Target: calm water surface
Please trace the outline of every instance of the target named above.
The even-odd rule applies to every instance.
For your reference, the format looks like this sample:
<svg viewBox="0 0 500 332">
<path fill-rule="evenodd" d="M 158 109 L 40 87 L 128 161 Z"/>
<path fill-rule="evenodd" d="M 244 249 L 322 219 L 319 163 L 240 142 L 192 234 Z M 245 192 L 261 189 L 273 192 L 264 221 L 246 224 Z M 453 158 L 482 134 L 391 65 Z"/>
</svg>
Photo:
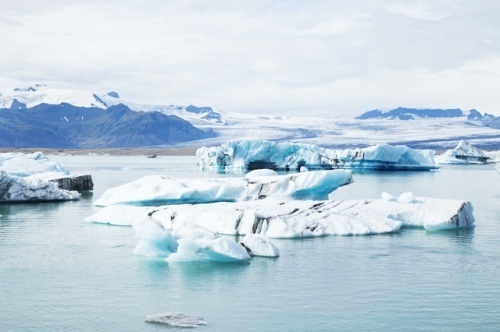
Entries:
<svg viewBox="0 0 500 332">
<path fill-rule="evenodd" d="M 383 190 L 396 194 L 410 190 L 419 196 L 470 200 L 474 206 L 477 227 L 473 229 L 432 233 L 419 229 L 405 229 L 390 235 L 344 237 L 340 236 L 298 240 L 274 240 L 282 255 L 276 259 L 254 257 L 248 264 L 192 263 L 168 263 L 136 257 L 132 252 L 137 241 L 132 228 L 86 223 L 83 219 L 98 210 L 91 204 L 107 189 L 153 173 L 182 177 L 209 177 L 215 175 L 198 172 L 194 157 L 166 157 L 160 158 L 97 156 L 51 156 L 52 160 L 64 162 L 74 173 L 91 173 L 95 183 L 95 190 L 78 202 L 0 205 L 0 331 L 160 331 L 173 329 L 144 322 L 144 315 L 169 311 L 203 316 L 208 323 L 201 331 L 500 331 L 500 177 L 491 166 L 447 167 L 431 172 L 354 173 L 355 183 L 341 188 L 331 196 L 336 199 L 378 198 Z"/>
</svg>

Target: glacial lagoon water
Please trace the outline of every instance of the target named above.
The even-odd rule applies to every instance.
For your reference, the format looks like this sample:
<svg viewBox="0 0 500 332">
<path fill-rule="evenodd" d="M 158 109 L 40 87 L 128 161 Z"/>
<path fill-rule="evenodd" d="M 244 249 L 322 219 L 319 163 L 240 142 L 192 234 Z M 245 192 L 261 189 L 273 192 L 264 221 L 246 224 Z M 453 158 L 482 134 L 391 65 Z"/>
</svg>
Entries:
<svg viewBox="0 0 500 332">
<path fill-rule="evenodd" d="M 333 237 L 296 240 L 272 240 L 280 249 L 281 257 L 274 259 L 254 257 L 248 264 L 192 263 L 170 263 L 138 257 L 131 253 L 137 241 L 132 228 L 87 223 L 83 219 L 98 209 L 91 204 L 107 189 L 153 173 L 182 177 L 212 177 L 214 173 L 203 173 L 197 170 L 194 157 L 166 157 L 151 159 L 138 156 L 50 156 L 51 160 L 64 162 L 74 173 L 91 173 L 95 183 L 94 193 L 84 195 L 81 201 L 60 203 L 0 205 L 0 331 L 160 331 L 173 329 L 143 322 L 146 315 L 171 311 L 204 317 L 207 323 L 200 331 L 499 331 L 500 324 L 500 178 L 492 165 L 476 166 L 445 166 L 440 171 L 426 172 L 354 173 L 354 184 L 340 188 L 331 197 L 337 199 L 378 198 L 383 190 L 396 195 L 409 190 L 418 196 L 471 200 L 475 209 L 476 228 L 433 233 L 420 229 L 404 229 L 392 235 Z"/>
</svg>

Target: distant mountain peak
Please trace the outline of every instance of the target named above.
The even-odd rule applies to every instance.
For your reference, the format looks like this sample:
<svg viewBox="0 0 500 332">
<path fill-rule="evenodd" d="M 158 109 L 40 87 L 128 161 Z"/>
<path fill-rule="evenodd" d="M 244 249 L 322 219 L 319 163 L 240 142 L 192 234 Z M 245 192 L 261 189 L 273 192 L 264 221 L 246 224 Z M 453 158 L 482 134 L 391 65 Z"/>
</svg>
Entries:
<svg viewBox="0 0 500 332">
<path fill-rule="evenodd" d="M 405 120 L 410 120 L 434 118 L 463 118 L 469 120 L 491 120 L 496 118 L 494 116 L 487 114 L 484 115 L 475 109 L 471 109 L 467 113 L 458 108 L 452 109 L 442 109 L 412 108 L 398 107 L 398 108 L 386 111 L 382 111 L 378 109 L 365 112 L 356 118 L 361 120 L 372 119 Z"/>
<path fill-rule="evenodd" d="M 120 98 L 119 94 L 118 93 L 114 91 L 111 91 L 107 93 L 107 96 L 114 98 Z"/>
</svg>

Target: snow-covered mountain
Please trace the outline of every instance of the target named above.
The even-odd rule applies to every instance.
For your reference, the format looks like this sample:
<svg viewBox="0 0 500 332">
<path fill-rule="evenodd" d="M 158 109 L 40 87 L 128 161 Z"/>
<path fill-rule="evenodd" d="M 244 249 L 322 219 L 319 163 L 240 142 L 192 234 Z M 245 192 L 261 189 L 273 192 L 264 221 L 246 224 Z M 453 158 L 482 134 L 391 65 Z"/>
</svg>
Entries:
<svg viewBox="0 0 500 332">
<path fill-rule="evenodd" d="M 500 150 L 500 118 L 487 114 L 482 114 L 476 110 L 464 111 L 457 109 L 440 110 L 400 108 L 388 111 L 375 110 L 365 113 L 357 118 L 335 118 L 326 114 L 319 115 L 305 114 L 301 116 L 282 114 L 246 114 L 227 111 L 215 111 L 209 107 L 201 107 L 164 104 L 160 105 L 139 103 L 122 97 L 116 92 L 98 93 L 72 89 L 58 89 L 42 84 L 37 84 L 22 88 L 0 89 L 0 108 L 18 110 L 35 106 L 43 103 L 52 104 L 68 103 L 75 106 L 107 110 L 115 105 L 122 104 L 134 111 L 148 113 L 156 111 L 168 116 L 174 115 L 189 122 L 209 134 L 194 140 L 172 143 L 178 146 L 210 146 L 229 141 L 252 140 L 256 139 L 314 144 L 324 147 L 339 148 L 362 147 L 377 144 L 404 144 L 414 148 L 445 150 L 456 146 L 460 140 L 464 139 L 481 148 L 488 150 Z M 413 121 L 394 121 L 403 119 L 408 115 Z"/>
<path fill-rule="evenodd" d="M 15 109 L 24 109 L 33 107 L 43 103 L 57 105 L 57 104 L 66 103 L 80 107 L 90 107 L 107 108 L 107 106 L 96 94 L 74 89 L 58 89 L 49 87 L 44 84 L 37 84 L 27 87 L 20 87 L 0 90 L 0 108 Z"/>
<path fill-rule="evenodd" d="M 80 107 L 94 107 L 104 109 L 116 105 L 121 104 L 125 105 L 134 111 L 156 111 L 168 115 L 175 115 L 195 125 L 201 125 L 209 123 L 223 124 L 224 120 L 220 114 L 214 111 L 209 107 L 198 107 L 191 105 L 187 106 L 169 105 L 157 105 L 137 103 L 133 101 L 121 98 L 117 92 L 113 91 L 103 94 L 98 94 L 86 91 L 73 89 L 58 89 L 52 88 L 44 84 L 36 84 L 31 86 L 18 88 L 4 89 L 0 91 L 0 108 L 14 109 L 24 109 L 33 107 L 43 103 L 55 105 L 65 103 Z"/>
<path fill-rule="evenodd" d="M 468 111 L 463 111 L 460 109 L 442 109 L 410 108 L 401 107 L 394 109 L 385 111 L 378 109 L 366 112 L 356 118 L 362 120 L 371 119 L 410 120 L 436 118 L 461 118 L 469 120 L 492 120 L 496 118 L 495 116 L 487 113 L 483 114 L 475 109 L 472 109 Z"/>
</svg>

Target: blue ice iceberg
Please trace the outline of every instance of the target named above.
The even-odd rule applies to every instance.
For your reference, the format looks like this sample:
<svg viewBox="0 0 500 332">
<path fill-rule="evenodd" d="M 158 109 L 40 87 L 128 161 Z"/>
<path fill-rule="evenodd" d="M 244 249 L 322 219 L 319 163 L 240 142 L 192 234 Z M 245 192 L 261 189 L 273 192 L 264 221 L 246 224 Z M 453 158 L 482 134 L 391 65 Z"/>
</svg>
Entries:
<svg viewBox="0 0 500 332">
<path fill-rule="evenodd" d="M 269 197 L 285 199 L 327 199 L 329 193 L 341 186 L 352 182 L 351 172 L 344 170 L 332 170 L 280 175 L 272 175 L 268 172 L 257 171 L 257 175 L 250 173 L 244 178 L 183 179 L 156 175 L 145 177 L 124 185 L 107 190 L 94 204 L 100 206 L 107 206 L 117 204 L 157 205 L 170 204 L 228 202 L 263 199 Z"/>
<path fill-rule="evenodd" d="M 440 168 L 435 162 L 433 150 L 415 150 L 404 146 L 378 145 L 365 148 L 338 150 L 322 148 L 315 145 L 291 143 L 287 142 L 258 141 L 228 142 L 216 147 L 202 147 L 197 150 L 197 163 L 200 169 L 230 170 L 235 171 L 250 170 L 262 168 L 268 168 L 278 170 L 298 170 L 302 167 L 309 169 L 321 169 L 344 168 L 375 170 L 428 170 Z"/>
</svg>

